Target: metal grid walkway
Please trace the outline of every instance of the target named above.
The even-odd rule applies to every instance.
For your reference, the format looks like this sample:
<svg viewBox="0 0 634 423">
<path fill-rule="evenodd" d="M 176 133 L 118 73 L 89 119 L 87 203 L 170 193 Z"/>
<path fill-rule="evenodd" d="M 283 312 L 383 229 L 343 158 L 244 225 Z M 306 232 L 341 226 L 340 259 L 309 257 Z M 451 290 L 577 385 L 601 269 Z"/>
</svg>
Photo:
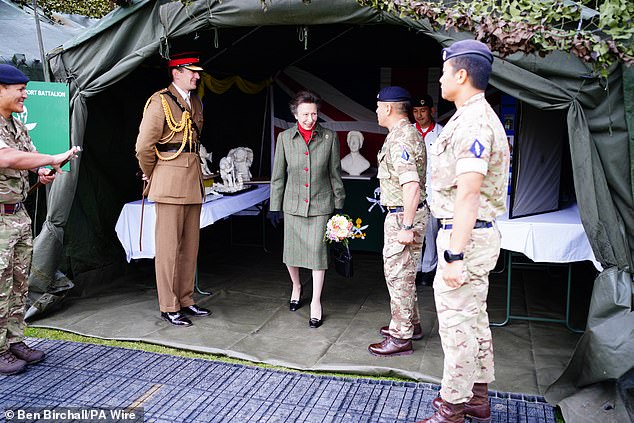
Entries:
<svg viewBox="0 0 634 423">
<path fill-rule="evenodd" d="M 52 340 L 30 339 L 29 344 L 47 352 L 46 361 L 30 367 L 22 374 L 0 378 L 0 407 L 4 410 L 68 407 L 79 408 L 123 409 L 135 406 L 144 408 L 144 421 L 158 422 L 414 422 L 432 414 L 430 402 L 437 394 L 439 387 L 428 383 L 410 383 L 318 376 L 196 359 L 191 359 L 112 347 Z M 552 423 L 556 422 L 554 409 L 541 397 L 491 392 L 493 422 Z M 12 419 L 17 422 L 34 421 Z M 74 419 L 83 422 L 93 420 Z"/>
</svg>

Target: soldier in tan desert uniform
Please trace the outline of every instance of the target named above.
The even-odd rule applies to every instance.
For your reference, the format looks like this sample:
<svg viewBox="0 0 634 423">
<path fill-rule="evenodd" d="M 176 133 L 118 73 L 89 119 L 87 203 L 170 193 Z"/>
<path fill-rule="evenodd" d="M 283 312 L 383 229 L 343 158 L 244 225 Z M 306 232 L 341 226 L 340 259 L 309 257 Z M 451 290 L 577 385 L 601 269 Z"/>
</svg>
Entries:
<svg viewBox="0 0 634 423">
<path fill-rule="evenodd" d="M 506 188 L 509 165 L 509 152 L 504 129 L 498 117 L 485 99 L 484 94 L 492 67 L 493 57 L 487 46 L 477 41 L 468 40 L 458 42 L 443 50 L 443 74 L 440 80 L 442 97 L 455 103 L 457 110 L 431 148 L 432 214 L 440 220 L 440 228 L 437 240 L 439 263 L 433 286 L 441 340 L 444 353 L 443 379 L 439 397 L 432 402 L 436 414 L 422 422 L 464 422 L 466 416 L 475 422 L 490 422 L 491 414 L 488 399 L 488 384 L 494 380 L 494 368 L 492 340 L 486 306 L 489 283 L 488 274 L 495 266 L 500 250 L 500 234 L 495 222 L 496 217 L 504 213 L 506 208 Z"/>
<path fill-rule="evenodd" d="M 425 197 L 426 151 L 421 136 L 408 120 L 408 113 L 410 106 L 410 94 L 403 88 L 394 86 L 381 89 L 377 97 L 377 116 L 379 125 L 388 128 L 389 132 L 383 145 L 378 154 L 378 175 L 381 191 L 381 204 L 388 209 L 384 225 L 384 246 L 383 250 L 384 272 L 390 296 L 391 316 L 390 324 L 380 329 L 380 333 L 385 337 L 383 341 L 369 346 L 370 354 L 381 356 L 412 354 L 412 339 L 417 340 L 423 338 L 418 308 L 415 280 L 417 267 L 421 257 L 422 238 L 425 233 L 429 212 Z"/>
</svg>

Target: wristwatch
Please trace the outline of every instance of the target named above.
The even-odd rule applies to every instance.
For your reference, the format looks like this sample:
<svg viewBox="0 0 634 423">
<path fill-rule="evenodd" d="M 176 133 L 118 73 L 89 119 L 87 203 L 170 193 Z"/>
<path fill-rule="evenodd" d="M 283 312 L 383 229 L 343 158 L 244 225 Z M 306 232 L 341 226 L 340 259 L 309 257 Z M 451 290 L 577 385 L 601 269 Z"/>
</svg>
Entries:
<svg viewBox="0 0 634 423">
<path fill-rule="evenodd" d="M 459 253 L 455 254 L 453 253 L 449 250 L 445 250 L 444 253 L 444 258 L 447 263 L 451 263 L 455 261 L 459 261 L 464 260 L 464 253 Z"/>
<path fill-rule="evenodd" d="M 402 227 L 402 229 L 407 230 L 411 230 L 413 229 L 413 225 L 412 224 L 408 225 L 403 224 Z"/>
</svg>

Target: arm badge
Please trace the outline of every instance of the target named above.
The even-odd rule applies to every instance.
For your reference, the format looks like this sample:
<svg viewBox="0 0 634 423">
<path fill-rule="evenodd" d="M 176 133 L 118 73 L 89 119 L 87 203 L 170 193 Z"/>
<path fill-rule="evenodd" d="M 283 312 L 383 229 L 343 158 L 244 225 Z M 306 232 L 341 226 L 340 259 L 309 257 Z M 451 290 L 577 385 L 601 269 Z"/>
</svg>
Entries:
<svg viewBox="0 0 634 423">
<path fill-rule="evenodd" d="M 478 139 L 476 139 L 473 143 L 470 148 L 470 152 L 477 158 L 480 158 L 484 152 L 485 151 L 485 147 L 480 143 Z"/>
</svg>

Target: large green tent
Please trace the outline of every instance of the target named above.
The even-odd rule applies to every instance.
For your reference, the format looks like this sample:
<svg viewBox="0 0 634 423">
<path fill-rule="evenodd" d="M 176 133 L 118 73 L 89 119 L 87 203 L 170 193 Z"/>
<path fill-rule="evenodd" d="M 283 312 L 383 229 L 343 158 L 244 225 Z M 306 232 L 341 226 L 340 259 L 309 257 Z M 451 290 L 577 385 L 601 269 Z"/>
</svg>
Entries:
<svg viewBox="0 0 634 423">
<path fill-rule="evenodd" d="M 185 6 L 180 2 L 136 0 L 128 8 L 118 8 L 94 26 L 49 55 L 51 68 L 56 80 L 70 83 L 72 143 L 78 145 L 108 141 L 100 158 L 84 156 L 72 172 L 62 176 L 49 192 L 47 220 L 35 242 L 33 269 L 30 283 L 38 308 L 43 308 L 68 281 L 56 270 L 61 266 L 59 252 L 64 247 L 67 268 L 78 278 L 80 273 L 104 267 L 100 248 L 112 241 L 113 227 L 102 224 L 115 218 L 123 204 L 107 194 L 128 183 L 121 177 L 134 173 L 134 169 L 118 169 L 119 155 L 133 156 L 130 144 L 117 147 L 121 134 L 133 134 L 140 117 L 138 112 L 132 115 L 125 103 L 126 93 L 136 89 L 130 78 L 151 68 L 160 54 L 166 55 L 172 42 L 189 34 L 195 39 L 205 32 L 215 34 L 215 42 L 230 30 L 242 31 L 219 54 L 239 44 L 252 32 L 264 28 L 307 28 L 335 27 L 339 32 L 362 27 L 378 32 L 397 27 L 413 31 L 421 42 L 446 46 L 458 39 L 474 37 L 468 33 L 435 31 L 428 22 L 399 18 L 371 8 L 363 7 L 351 0 L 276 0 L 264 3 L 254 0 L 197 0 Z M 538 109 L 566 111 L 575 190 L 582 222 L 596 257 L 604 268 L 595 281 L 586 329 L 566 370 L 547 392 L 548 400 L 561 406 L 567 421 L 600 421 L 606 397 L 617 409 L 618 418 L 627 419 L 627 411 L 618 389 L 625 379 L 631 380 L 634 372 L 634 316 L 632 312 L 634 231 L 633 171 L 634 117 L 634 70 L 618 65 L 612 68 L 607 79 L 595 78 L 587 65 L 565 52 L 556 52 L 544 57 L 520 54 L 495 59 L 491 85 Z M 280 58 L 288 48 L 277 39 L 267 38 L 264 32 L 257 35 L 262 50 L 276 57 L 267 62 L 249 63 L 262 52 L 253 51 L 235 65 L 247 73 L 262 67 L 262 73 L 279 71 L 268 62 L 284 63 Z M 366 54 L 378 57 L 386 53 L 375 45 Z M 74 266 L 73 258 L 81 258 L 82 266 Z M 99 94 L 109 92 L 108 100 Z M 91 167 L 80 165 L 90 160 Z M 124 90 L 120 97 L 112 94 Z M 363 47 L 350 45 L 351 50 Z"/>
</svg>

